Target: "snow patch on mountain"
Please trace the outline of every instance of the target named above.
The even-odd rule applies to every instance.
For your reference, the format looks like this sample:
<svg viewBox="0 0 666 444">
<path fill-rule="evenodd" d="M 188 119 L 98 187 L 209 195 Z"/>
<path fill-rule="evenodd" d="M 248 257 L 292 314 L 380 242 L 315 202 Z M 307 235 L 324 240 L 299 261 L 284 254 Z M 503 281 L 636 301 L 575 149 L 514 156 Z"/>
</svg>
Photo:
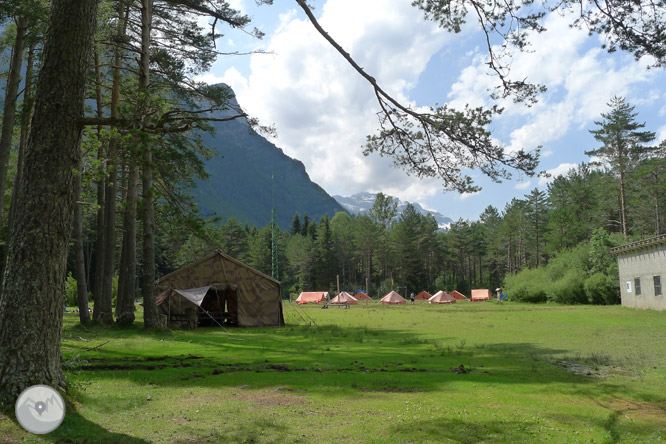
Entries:
<svg viewBox="0 0 666 444">
<path fill-rule="evenodd" d="M 348 197 L 334 195 L 333 198 L 349 212 L 353 214 L 367 214 L 374 203 L 376 197 L 376 193 L 361 192 Z M 429 214 L 433 215 L 440 229 L 448 229 L 453 220 L 436 211 L 428 210 L 418 203 L 411 202 L 417 212 L 424 215 Z M 398 201 L 397 216 L 398 218 L 410 202 L 394 198 Z"/>
</svg>

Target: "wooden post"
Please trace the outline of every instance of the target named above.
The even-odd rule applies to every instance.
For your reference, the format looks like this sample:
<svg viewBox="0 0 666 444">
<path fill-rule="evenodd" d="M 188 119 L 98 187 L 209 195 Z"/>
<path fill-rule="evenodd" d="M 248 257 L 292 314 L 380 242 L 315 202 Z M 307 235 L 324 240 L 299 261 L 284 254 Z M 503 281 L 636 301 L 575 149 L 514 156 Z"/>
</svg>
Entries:
<svg viewBox="0 0 666 444">
<path fill-rule="evenodd" d="M 339 297 L 340 292 L 339 275 L 336 276 L 337 284 L 337 291 Z"/>
</svg>

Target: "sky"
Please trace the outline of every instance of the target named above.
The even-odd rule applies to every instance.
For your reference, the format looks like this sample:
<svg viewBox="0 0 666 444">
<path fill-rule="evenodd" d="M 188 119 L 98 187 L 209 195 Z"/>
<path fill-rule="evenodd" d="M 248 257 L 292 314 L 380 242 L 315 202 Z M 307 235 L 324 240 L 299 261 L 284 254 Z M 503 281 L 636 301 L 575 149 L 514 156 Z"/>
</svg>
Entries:
<svg viewBox="0 0 666 444">
<path fill-rule="evenodd" d="M 380 192 L 420 204 L 454 219 L 476 219 L 489 204 L 501 211 L 512 198 L 522 198 L 534 188 L 545 189 L 552 178 L 589 159 L 583 152 L 600 147 L 590 133 L 613 96 L 622 96 L 635 106 L 639 121 L 657 134 L 657 142 L 666 139 L 666 69 L 649 69 L 650 59 L 634 60 L 634 56 L 624 53 L 607 54 L 601 47 L 602 39 L 584 30 L 570 29 L 571 17 L 551 13 L 542 20 L 547 32 L 532 36 L 530 52 L 512 54 L 511 76 L 515 79 L 525 78 L 548 87 L 532 108 L 509 100 L 493 101 L 488 91 L 498 80 L 488 73 L 484 36 L 473 22 L 466 24 L 458 35 L 449 33 L 428 22 L 410 0 L 311 0 L 315 15 L 326 31 L 389 93 L 412 108 L 447 104 L 452 107 L 501 105 L 505 110 L 489 127 L 494 137 L 510 150 L 542 148 L 539 170 L 551 173 L 551 178 L 533 177 L 514 171 L 512 179 L 496 185 L 477 170 L 470 173 L 482 191 L 468 195 L 445 190 L 437 179 L 420 180 L 393 166 L 390 158 L 362 154 L 366 136 L 377 132 L 379 108 L 371 86 L 319 35 L 293 0 L 276 1 L 273 6 L 257 6 L 254 0 L 230 0 L 230 5 L 249 15 L 266 37 L 258 41 L 245 33 L 218 26 L 218 32 L 226 34 L 217 41 L 219 51 L 244 53 L 262 49 L 263 54 L 221 56 L 209 72 L 198 78 L 209 83 L 224 82 L 233 88 L 242 107 L 263 124 L 274 125 L 278 135 L 271 141 L 290 156 L 303 162 L 311 179 L 332 195 L 348 196 L 360 192 Z"/>
</svg>

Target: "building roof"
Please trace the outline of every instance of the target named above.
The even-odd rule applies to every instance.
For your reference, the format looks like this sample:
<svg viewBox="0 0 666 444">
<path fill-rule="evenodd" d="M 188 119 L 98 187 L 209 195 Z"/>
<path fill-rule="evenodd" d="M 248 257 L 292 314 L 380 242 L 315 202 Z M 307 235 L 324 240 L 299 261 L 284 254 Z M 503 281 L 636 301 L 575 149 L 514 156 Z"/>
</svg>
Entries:
<svg viewBox="0 0 666 444">
<path fill-rule="evenodd" d="M 649 238 L 634 242 L 621 246 L 616 247 L 611 249 L 612 253 L 618 255 L 651 247 L 658 245 L 666 244 L 666 233 L 655 237 Z"/>
</svg>

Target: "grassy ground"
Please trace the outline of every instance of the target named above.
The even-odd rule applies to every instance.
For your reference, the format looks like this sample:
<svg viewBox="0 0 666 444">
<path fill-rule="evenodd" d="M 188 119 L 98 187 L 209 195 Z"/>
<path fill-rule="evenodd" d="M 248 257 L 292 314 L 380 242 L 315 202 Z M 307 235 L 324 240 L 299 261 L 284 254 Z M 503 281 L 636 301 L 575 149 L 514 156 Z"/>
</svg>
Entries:
<svg viewBox="0 0 666 444">
<path fill-rule="evenodd" d="M 542 306 L 491 302 L 474 304 L 382 306 L 374 302 L 347 309 L 284 305 L 288 326 L 282 328 L 234 329 L 228 334 L 213 328 L 144 334 L 139 323 L 130 329 L 95 327 L 88 332 L 78 326 L 76 314 L 66 314 L 62 349 L 69 387 L 66 418 L 60 428 L 46 436 L 28 435 L 11 416 L 0 416 L 0 442 L 224 443 L 443 443 L 502 442 L 587 443 L 666 443 L 666 312 L 639 311 L 617 307 Z"/>
</svg>

